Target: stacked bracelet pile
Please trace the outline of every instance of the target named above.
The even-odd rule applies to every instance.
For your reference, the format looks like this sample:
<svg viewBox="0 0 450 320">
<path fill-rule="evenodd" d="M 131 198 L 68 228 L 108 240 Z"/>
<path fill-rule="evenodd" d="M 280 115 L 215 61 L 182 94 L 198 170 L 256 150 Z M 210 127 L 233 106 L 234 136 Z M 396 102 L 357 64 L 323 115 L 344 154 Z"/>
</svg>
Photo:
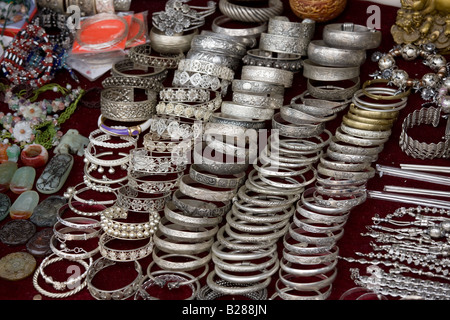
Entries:
<svg viewBox="0 0 450 320">
<path fill-rule="evenodd" d="M 366 50 L 376 48 L 381 43 L 381 32 L 375 30 L 371 30 L 366 27 L 349 23 L 331 24 L 326 26 L 323 31 L 323 40 L 316 40 L 311 42 L 308 48 L 308 59 L 304 63 L 304 75 L 308 80 L 308 90 L 311 95 L 317 99 L 334 100 L 345 100 L 351 98 L 355 91 L 359 89 L 360 85 L 359 78 L 360 66 L 366 61 Z M 343 82 L 348 81 L 352 84 L 346 87 L 338 87 L 330 84 L 335 81 Z M 326 83 L 322 86 L 318 84 L 324 82 Z"/>
</svg>

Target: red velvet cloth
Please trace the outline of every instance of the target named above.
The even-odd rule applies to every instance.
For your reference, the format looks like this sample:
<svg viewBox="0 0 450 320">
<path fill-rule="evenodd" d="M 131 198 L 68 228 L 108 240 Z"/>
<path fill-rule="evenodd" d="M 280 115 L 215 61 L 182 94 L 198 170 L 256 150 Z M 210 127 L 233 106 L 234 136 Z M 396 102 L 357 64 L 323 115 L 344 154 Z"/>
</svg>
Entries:
<svg viewBox="0 0 450 320">
<path fill-rule="evenodd" d="M 341 256 L 354 256 L 355 251 L 366 252 L 370 251 L 369 243 L 371 239 L 360 235 L 367 230 L 365 226 L 371 224 L 371 218 L 376 214 L 384 216 L 402 205 L 397 203 L 368 199 L 365 203 L 353 209 L 346 225 L 343 238 L 338 242 L 339 251 Z M 407 114 L 420 107 L 423 102 L 418 94 L 412 94 L 409 99 L 408 106 L 402 110 L 389 140 L 385 145 L 377 163 L 384 165 L 399 167 L 400 163 L 409 163 L 448 166 L 448 160 L 437 159 L 428 161 L 411 158 L 401 151 L 398 144 L 402 120 Z M 88 108 L 81 104 L 72 116 L 61 128 L 64 132 L 70 128 L 76 128 L 83 136 L 88 136 L 90 132 L 97 128 L 97 120 L 101 110 Z M 30 300 L 38 293 L 32 284 L 32 276 L 14 283 L 0 278 L 0 299 L 7 300 Z M 130 282 L 135 276 L 135 272 L 130 272 L 133 263 L 121 265 L 100 273 L 96 280 L 97 285 L 105 289 L 119 288 Z M 340 260 L 338 264 L 338 273 L 329 300 L 337 300 L 347 290 L 356 286 L 350 276 L 350 268 L 359 267 L 364 275 L 365 266 Z M 372 12 L 367 13 L 367 8 L 374 3 L 366 1 L 349 0 L 345 10 L 334 22 L 351 22 L 358 24 L 365 25 Z M 383 34 L 383 39 L 378 51 L 386 52 L 392 48 L 394 44 L 390 32 L 390 27 L 395 21 L 397 8 L 388 6 L 378 5 L 381 9 L 381 30 Z M 381 178 L 377 176 L 369 181 L 367 186 L 368 190 L 382 190 L 384 185 L 397 185 L 445 190 L 445 187 L 404 179 L 385 176 Z M 133 0 L 131 10 L 138 12 L 148 10 L 149 18 L 153 12 L 163 10 L 166 1 L 156 0 L 149 1 L 141 0 Z M 75 162 L 71 173 L 65 185 L 58 194 L 62 195 L 65 189 L 70 186 L 75 186 L 83 181 L 83 159 L 75 155 Z M 295 75 L 293 88 L 287 89 L 285 95 L 285 103 L 289 103 L 290 99 L 306 90 L 306 82 L 301 71 Z M 422 64 L 421 59 L 411 62 L 398 61 L 398 65 L 414 77 L 419 77 L 429 71 Z M 369 50 L 367 54 L 367 61 L 361 68 L 361 83 L 370 78 L 369 74 L 377 70 L 377 64 L 371 61 L 370 56 L 376 50 Z M 61 264 L 58 269 L 51 266 L 46 272 L 56 280 L 65 280 L 69 275 L 65 265 Z M 439 139 L 444 129 L 441 127 L 437 129 L 423 129 L 419 132 L 422 139 Z M 26 251 L 25 246 L 8 246 L 0 243 L 0 258 L 12 252 Z M 80 85 L 84 90 L 101 86 L 101 82 L 109 73 L 92 83 L 78 74 L 81 81 Z M 55 81 L 63 85 L 70 83 L 76 85 L 67 72 L 63 71 L 57 75 Z M 70 300 L 93 300 L 88 290 L 84 289 L 80 292 L 66 299 Z M 333 134 L 342 120 L 345 110 L 334 120 L 326 125 Z M 285 5 L 283 15 L 288 16 L 291 21 L 300 21 L 291 11 L 288 0 L 283 0 Z M 315 39 L 322 39 L 323 22 L 316 25 Z M 201 29 L 210 30 L 211 21 L 220 14 L 219 8 L 214 15 L 207 18 L 207 24 Z M 139 261 L 145 273 L 148 264 L 153 260 L 149 257 Z M 279 276 L 275 275 L 268 289 L 269 297 L 274 293 L 274 283 Z M 204 1 L 192 0 L 189 4 L 205 5 Z M 0 111 L 8 112 L 6 104 L 0 103 Z M 183 295 L 170 295 L 168 299 L 182 299 Z M 17 195 L 7 192 L 13 203 Z M 7 217 L 0 225 L 0 227 L 11 219 Z M 43 169 L 37 169 L 38 178 Z M 280 240 L 279 247 L 281 256 L 282 244 Z M 230 93 L 224 100 L 231 100 Z M 41 194 L 41 201 L 47 197 Z M 168 79 L 166 85 L 170 86 L 170 79 Z M 43 259 L 37 259 L 38 265 Z M 205 277 L 201 283 L 205 284 Z M 240 78 L 238 73 L 235 78 Z M 51 150 L 50 156 L 54 154 Z M 100 257 L 99 253 L 96 258 Z"/>
</svg>

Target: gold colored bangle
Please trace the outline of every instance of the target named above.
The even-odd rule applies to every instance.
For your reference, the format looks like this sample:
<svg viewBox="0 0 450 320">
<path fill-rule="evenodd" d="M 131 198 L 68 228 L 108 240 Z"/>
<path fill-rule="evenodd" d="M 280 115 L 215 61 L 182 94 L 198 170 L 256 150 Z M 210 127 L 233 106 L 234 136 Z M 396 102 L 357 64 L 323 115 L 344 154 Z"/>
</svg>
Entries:
<svg viewBox="0 0 450 320">
<path fill-rule="evenodd" d="M 348 112 L 346 115 L 349 119 L 364 123 L 370 124 L 381 125 L 387 125 L 392 126 L 394 122 L 394 119 L 375 119 L 357 115 L 351 112 Z"/>
<path fill-rule="evenodd" d="M 385 125 L 373 124 L 365 123 L 357 121 L 350 119 L 345 115 L 343 117 L 343 122 L 344 124 L 353 128 L 371 131 L 387 131 L 391 129 L 391 125 Z"/>
<path fill-rule="evenodd" d="M 408 90 L 393 96 L 375 95 L 370 93 L 365 89 L 368 87 L 372 85 L 373 84 L 381 83 L 388 84 L 389 82 L 388 80 L 382 79 L 372 79 L 374 80 L 369 80 L 363 83 L 362 90 L 365 95 L 370 98 L 376 100 L 396 100 L 404 98 L 409 96 L 411 92 L 412 88 L 413 87 L 409 87 Z"/>
<path fill-rule="evenodd" d="M 358 108 L 354 103 L 350 104 L 350 112 L 357 115 L 368 118 L 377 119 L 397 119 L 399 113 L 398 111 L 388 112 L 371 111 Z"/>
</svg>

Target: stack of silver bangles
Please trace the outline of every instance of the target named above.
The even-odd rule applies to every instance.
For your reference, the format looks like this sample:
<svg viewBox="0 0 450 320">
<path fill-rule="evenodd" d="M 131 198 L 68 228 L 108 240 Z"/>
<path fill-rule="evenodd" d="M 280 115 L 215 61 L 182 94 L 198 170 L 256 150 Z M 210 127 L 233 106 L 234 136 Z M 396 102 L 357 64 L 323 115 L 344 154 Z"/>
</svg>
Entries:
<svg viewBox="0 0 450 320">
<path fill-rule="evenodd" d="M 67 203 L 60 208 L 57 213 L 57 221 L 53 227 L 53 234 L 50 240 L 50 246 L 52 253 L 46 257 L 35 271 L 33 278 L 33 285 L 38 292 L 45 296 L 55 299 L 63 299 L 78 293 L 86 287 L 88 281 L 87 276 L 89 270 L 93 264 L 93 256 L 99 252 L 99 238 L 101 234 L 101 229 L 98 220 L 91 217 L 79 216 L 75 209 L 89 210 L 85 207 L 93 208 L 93 206 L 77 201 L 73 201 L 70 206 Z M 60 265 L 61 261 L 64 263 L 68 261 L 81 265 L 83 272 L 76 277 L 70 277 L 65 281 L 58 281 L 47 274 L 45 268 L 52 264 Z M 106 207 L 102 205 L 95 205 L 96 210 L 102 210 Z"/>
<path fill-rule="evenodd" d="M 303 74 L 307 79 L 307 85 L 309 93 L 314 97 L 318 99 L 333 100 L 345 100 L 350 98 L 360 86 L 360 66 L 366 61 L 366 50 L 375 48 L 379 46 L 381 42 L 381 32 L 376 30 L 371 30 L 364 26 L 356 25 L 352 23 L 345 23 L 341 24 L 330 24 L 325 26 L 323 32 L 323 39 L 311 41 L 308 48 L 308 59 L 304 61 L 303 70 Z M 333 85 L 333 82 L 346 82 L 350 82 L 350 86 L 344 87 Z"/>
</svg>

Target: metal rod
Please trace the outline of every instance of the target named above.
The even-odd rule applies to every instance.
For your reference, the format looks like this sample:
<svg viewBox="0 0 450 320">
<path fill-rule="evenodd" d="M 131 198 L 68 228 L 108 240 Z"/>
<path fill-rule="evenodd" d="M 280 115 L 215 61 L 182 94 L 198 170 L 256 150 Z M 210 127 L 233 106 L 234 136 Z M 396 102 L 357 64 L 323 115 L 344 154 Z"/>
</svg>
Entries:
<svg viewBox="0 0 450 320">
<path fill-rule="evenodd" d="M 405 164 L 400 164 L 401 169 L 411 170 L 418 171 L 438 172 L 446 173 L 450 173 L 450 167 L 444 166 L 437 166 L 425 165 Z"/>
<path fill-rule="evenodd" d="M 411 170 L 405 170 L 398 168 L 376 164 L 376 168 L 381 178 L 382 174 L 409 179 L 417 180 L 425 182 L 450 186 L 450 178 L 445 176 L 433 174 L 419 172 Z"/>
<path fill-rule="evenodd" d="M 395 202 L 406 203 L 427 207 L 433 207 L 445 209 L 450 209 L 450 202 L 433 199 L 429 199 L 425 198 L 401 195 L 390 193 L 379 191 L 367 191 L 368 198 L 375 199 L 391 201 Z"/>
<path fill-rule="evenodd" d="M 450 192 L 446 191 L 433 190 L 429 189 L 413 188 L 397 186 L 388 185 L 384 186 L 384 191 L 398 193 L 415 194 L 427 196 L 429 196 L 450 197 Z"/>
</svg>

